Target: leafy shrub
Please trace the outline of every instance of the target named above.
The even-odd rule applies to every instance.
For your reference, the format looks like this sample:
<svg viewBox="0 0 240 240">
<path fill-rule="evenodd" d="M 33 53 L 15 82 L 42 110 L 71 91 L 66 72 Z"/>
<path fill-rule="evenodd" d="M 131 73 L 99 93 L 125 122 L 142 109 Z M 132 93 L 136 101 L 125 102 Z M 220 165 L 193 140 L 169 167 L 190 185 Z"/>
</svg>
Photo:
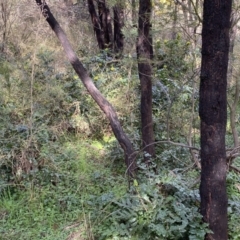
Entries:
<svg viewBox="0 0 240 240">
<path fill-rule="evenodd" d="M 230 172 L 227 177 L 227 181 L 228 199 L 229 197 L 228 204 L 228 226 L 229 232 L 228 230 L 229 235 L 229 239 L 234 240 L 236 240 L 240 238 L 240 227 L 239 223 L 240 219 L 240 178 L 238 174 Z"/>
<path fill-rule="evenodd" d="M 99 196 L 92 197 L 91 206 L 92 206 L 91 221 L 95 234 L 98 239 L 137 239 L 141 240 L 154 239 L 196 239 L 202 240 L 208 231 L 207 226 L 201 222 L 201 216 L 198 211 L 199 203 L 199 197 L 198 190 L 192 190 L 187 187 L 187 182 L 182 176 L 171 173 L 166 173 L 156 174 L 149 172 L 143 165 L 143 170 L 139 182 L 135 181 L 129 192 L 122 196 L 118 197 L 111 191 Z"/>
</svg>

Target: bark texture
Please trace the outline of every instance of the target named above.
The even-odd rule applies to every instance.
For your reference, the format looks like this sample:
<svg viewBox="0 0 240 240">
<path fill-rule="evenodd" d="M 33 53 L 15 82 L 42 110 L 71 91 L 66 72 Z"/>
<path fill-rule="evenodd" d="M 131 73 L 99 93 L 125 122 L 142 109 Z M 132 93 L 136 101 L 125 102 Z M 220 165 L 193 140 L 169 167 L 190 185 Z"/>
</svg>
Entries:
<svg viewBox="0 0 240 240">
<path fill-rule="evenodd" d="M 58 38 L 62 45 L 68 59 L 72 66 L 91 96 L 96 102 L 101 109 L 106 115 L 109 121 L 110 121 L 111 127 L 116 138 L 124 151 L 125 155 L 125 161 L 127 166 L 127 170 L 128 174 L 132 177 L 134 176 L 135 168 L 135 153 L 131 143 L 129 139 L 126 134 L 125 134 L 119 121 L 116 113 L 114 109 L 110 103 L 105 99 L 96 87 L 91 79 L 83 65 L 78 58 L 73 50 L 69 41 L 65 33 L 57 21 L 52 14 L 47 4 L 40 0 L 36 0 L 37 5 L 40 7 L 44 17 Z"/>
<path fill-rule="evenodd" d="M 204 0 L 203 22 L 202 37 L 202 57 L 200 91 L 200 101 L 199 112 L 201 120 L 201 167 L 202 165 L 200 191 L 201 201 L 200 210 L 204 221 L 208 223 L 213 233 L 207 234 L 205 239 L 210 240 L 225 240 L 228 238 L 227 233 L 227 204 L 226 181 L 226 161 L 225 138 L 227 115 L 227 97 L 226 99 L 229 44 L 230 17 L 232 2 L 231 0 Z"/>
<path fill-rule="evenodd" d="M 153 156 L 155 155 L 155 150 L 153 142 L 154 142 L 153 122 L 152 115 L 152 69 L 151 62 L 153 51 L 151 33 L 151 11 L 152 9 L 151 0 L 139 0 L 139 10 L 138 33 L 137 47 L 138 63 L 138 69 L 140 81 L 141 89 L 141 112 L 142 134 L 142 139 L 144 151 L 148 153 Z M 149 146 L 147 145 L 152 144 Z"/>
</svg>

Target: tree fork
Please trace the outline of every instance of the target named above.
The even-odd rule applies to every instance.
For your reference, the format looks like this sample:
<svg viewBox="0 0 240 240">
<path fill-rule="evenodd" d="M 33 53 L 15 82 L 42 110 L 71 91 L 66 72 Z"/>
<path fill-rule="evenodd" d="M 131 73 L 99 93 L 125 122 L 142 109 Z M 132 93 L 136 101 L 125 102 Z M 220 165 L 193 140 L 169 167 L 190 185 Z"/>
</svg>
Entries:
<svg viewBox="0 0 240 240">
<path fill-rule="evenodd" d="M 36 0 L 37 5 L 41 8 L 42 13 L 48 23 L 56 35 L 62 45 L 63 48 L 69 61 L 77 74 L 88 91 L 92 98 L 93 98 L 100 108 L 105 114 L 110 122 L 111 127 L 113 132 L 115 136 L 122 148 L 125 154 L 125 162 L 127 166 L 127 172 L 130 177 L 135 177 L 136 165 L 135 160 L 136 154 L 131 143 L 131 142 L 123 130 L 116 113 L 112 105 L 107 101 L 96 87 L 87 72 L 83 65 L 78 58 L 76 54 L 73 50 L 71 45 L 64 31 L 59 24 L 51 12 L 48 6 L 45 1 Z"/>
</svg>

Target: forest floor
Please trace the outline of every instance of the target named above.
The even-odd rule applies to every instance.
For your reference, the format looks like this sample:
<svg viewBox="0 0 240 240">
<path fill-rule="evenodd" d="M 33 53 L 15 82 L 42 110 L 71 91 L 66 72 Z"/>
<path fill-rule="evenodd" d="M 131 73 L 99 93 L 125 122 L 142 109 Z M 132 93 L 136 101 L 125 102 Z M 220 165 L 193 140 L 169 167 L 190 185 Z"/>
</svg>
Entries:
<svg viewBox="0 0 240 240">
<path fill-rule="evenodd" d="M 36 169 L 31 173 L 25 176 L 23 175 L 19 185 L 9 183 L 8 187 L 1 186 L 3 190 L 0 200 L 0 239 L 5 240 L 26 239 L 37 240 L 42 239 L 48 240 L 92 239 L 85 234 L 91 234 L 88 212 L 85 215 L 84 202 L 92 195 L 101 193 L 103 189 L 111 188 L 111 183 L 105 180 L 105 186 L 100 186 L 99 178 L 107 178 L 111 171 L 113 162 L 107 160 L 107 143 L 103 141 L 87 141 L 83 139 L 69 139 L 59 143 L 55 143 L 51 146 L 46 147 L 46 159 L 47 163 L 43 169 Z M 118 184 L 122 184 L 122 188 L 126 188 L 125 183 L 124 176 L 120 176 Z"/>
</svg>

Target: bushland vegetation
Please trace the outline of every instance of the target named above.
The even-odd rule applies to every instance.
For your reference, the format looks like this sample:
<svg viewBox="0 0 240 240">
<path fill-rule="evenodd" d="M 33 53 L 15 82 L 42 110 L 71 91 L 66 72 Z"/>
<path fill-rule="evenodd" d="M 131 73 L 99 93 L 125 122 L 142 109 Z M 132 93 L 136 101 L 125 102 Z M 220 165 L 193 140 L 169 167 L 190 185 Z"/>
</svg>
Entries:
<svg viewBox="0 0 240 240">
<path fill-rule="evenodd" d="M 124 144 L 119 140 L 110 118 L 98 106 L 80 80 L 78 74 L 74 70 L 54 33 L 49 27 L 38 5 L 41 1 L 30 1 L 0 0 L 0 206 L 0 239 L 47 239 L 51 240 L 72 239 L 101 240 L 120 239 L 146 240 L 159 239 L 201 239 L 212 234 L 208 221 L 202 221 L 199 189 L 202 157 L 200 136 L 199 97 L 199 87 L 200 83 L 203 10 L 203 0 L 175 1 L 170 0 L 152 1 L 88 1 L 54 0 L 46 2 L 65 33 L 75 52 L 96 87 L 111 105 L 116 114 L 119 125 L 131 145 L 127 152 Z M 226 165 L 227 169 L 226 186 L 228 197 L 228 238 L 235 240 L 240 239 L 240 205 L 239 110 L 239 70 L 238 49 L 239 0 L 234 0 L 232 9 L 230 35 L 229 61 L 227 79 L 227 112 L 225 142 Z M 146 42 L 141 42 L 141 35 Z"/>
</svg>

